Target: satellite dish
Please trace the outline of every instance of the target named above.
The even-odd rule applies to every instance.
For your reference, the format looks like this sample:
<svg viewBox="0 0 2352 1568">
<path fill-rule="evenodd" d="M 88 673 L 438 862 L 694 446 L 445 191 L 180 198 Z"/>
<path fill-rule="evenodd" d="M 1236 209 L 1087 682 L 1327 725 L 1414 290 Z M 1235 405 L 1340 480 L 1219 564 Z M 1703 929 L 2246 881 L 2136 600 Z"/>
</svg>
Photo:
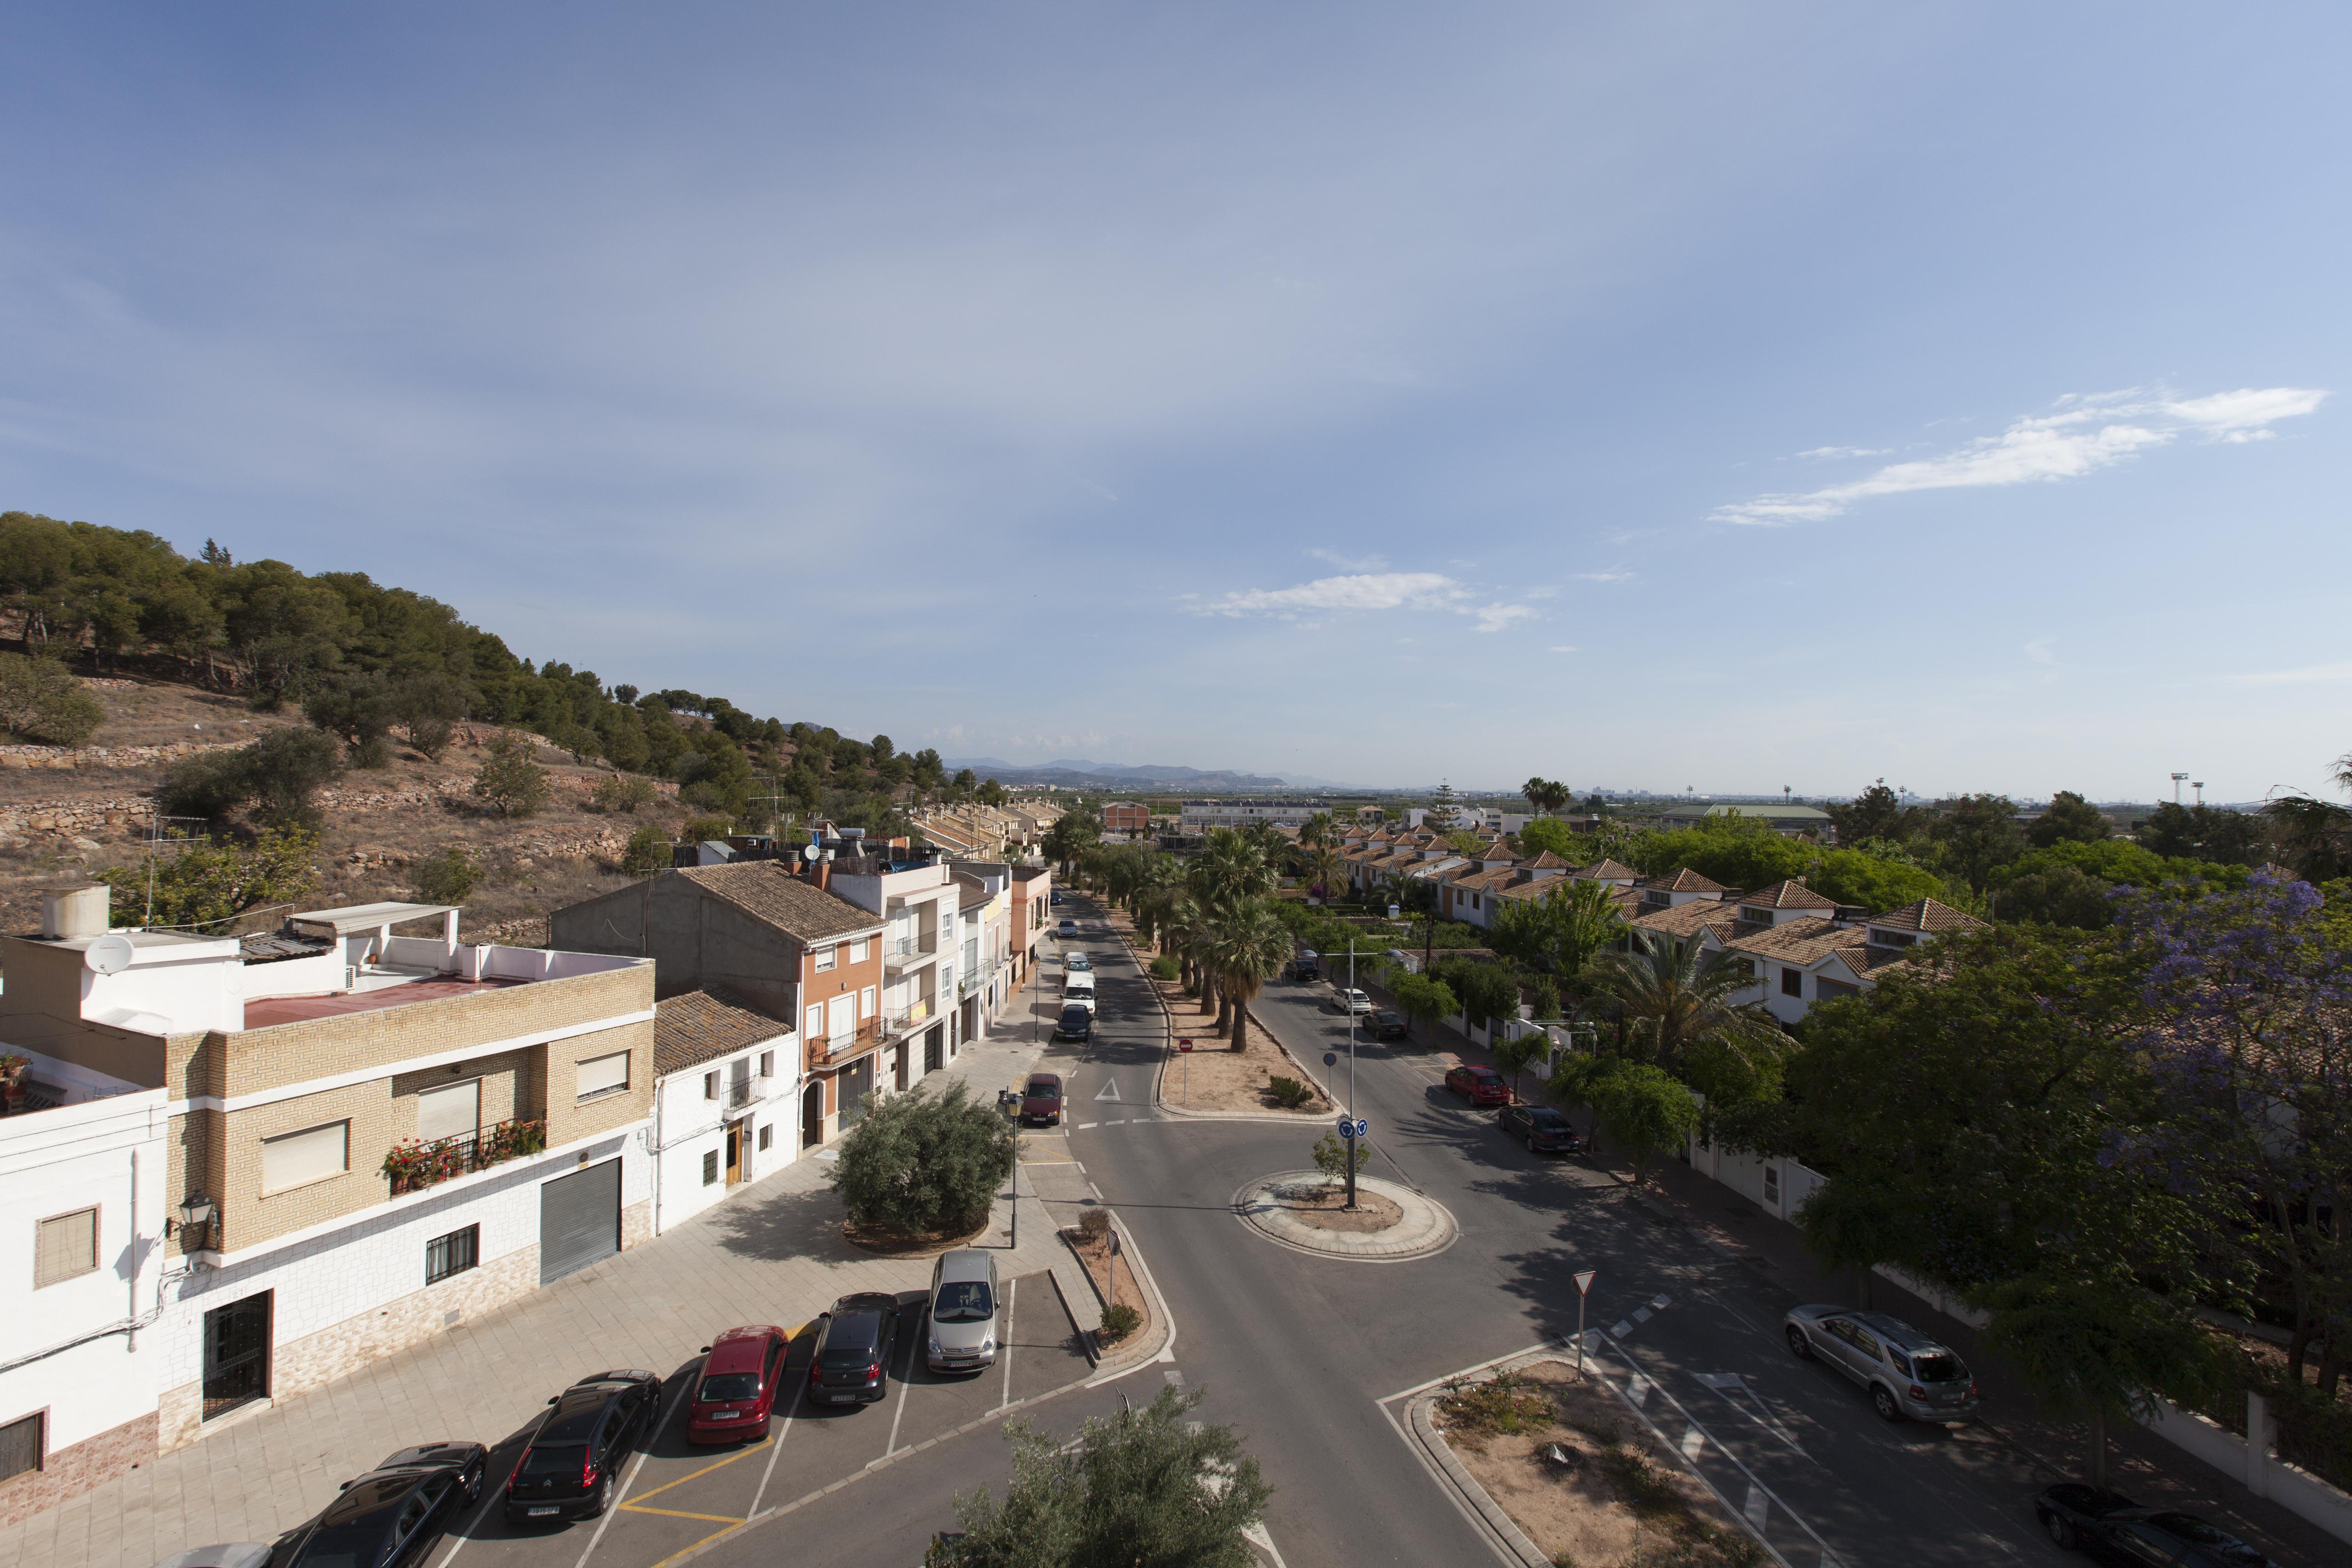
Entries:
<svg viewBox="0 0 2352 1568">
<path fill-rule="evenodd" d="M 132 943 L 121 934 L 109 933 L 95 939 L 85 952 L 85 964 L 90 970 L 100 974 L 113 974 L 121 972 L 133 962 L 135 951 Z"/>
<path fill-rule="evenodd" d="M 801 854 L 804 860 L 813 862 L 820 858 L 820 850 L 814 843 L 803 847 Z"/>
</svg>

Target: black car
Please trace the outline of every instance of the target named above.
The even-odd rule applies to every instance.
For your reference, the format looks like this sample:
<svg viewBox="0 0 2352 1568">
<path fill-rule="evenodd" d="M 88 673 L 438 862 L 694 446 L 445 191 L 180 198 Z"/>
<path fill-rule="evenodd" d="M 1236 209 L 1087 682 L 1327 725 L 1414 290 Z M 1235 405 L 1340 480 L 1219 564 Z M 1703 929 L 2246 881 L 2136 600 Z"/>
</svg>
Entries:
<svg viewBox="0 0 2352 1568">
<path fill-rule="evenodd" d="M 1586 1141 L 1559 1111 L 1551 1108 L 1515 1103 L 1504 1106 L 1496 1113 L 1496 1124 L 1506 1134 L 1523 1139 L 1529 1152 L 1580 1153 L 1586 1151 Z"/>
<path fill-rule="evenodd" d="M 1320 972 L 1317 960 L 1310 955 L 1293 959 L 1286 967 L 1286 979 L 1297 982 L 1312 982 L 1319 979 Z"/>
<path fill-rule="evenodd" d="M 2268 1568 L 2272 1562 L 2263 1552 L 2196 1516 L 2174 1510 L 2141 1508 L 2122 1495 L 2081 1483 L 2064 1483 L 2046 1489 L 2035 1500 L 2035 1511 L 2050 1539 L 2062 1548 L 2081 1550 L 2104 1561 L 2129 1564 L 2165 1563 L 2185 1568 Z"/>
<path fill-rule="evenodd" d="M 1368 1024 L 1369 1032 L 1373 1039 L 1410 1038 L 1410 1021 L 1402 1015 L 1393 1010 L 1383 1009 L 1372 1014 Z"/>
<path fill-rule="evenodd" d="M 860 1292 L 839 1299 L 825 1315 L 811 1363 L 809 1395 L 813 1404 L 877 1403 L 887 1395 L 887 1369 L 894 1353 L 900 1310 L 894 1295 Z"/>
<path fill-rule="evenodd" d="M 523 1522 L 599 1517 L 610 1506 L 618 1471 L 631 1451 L 651 1436 L 661 1404 L 661 1377 L 651 1371 L 625 1368 L 588 1376 L 553 1398 L 506 1484 L 506 1515 L 511 1521 Z"/>
<path fill-rule="evenodd" d="M 488 1451 L 479 1444 L 452 1442 L 401 1450 L 374 1470 L 345 1483 L 340 1495 L 318 1518 L 297 1531 L 271 1559 L 285 1568 L 405 1568 L 424 1563 L 464 1508 L 479 1495 Z"/>
<path fill-rule="evenodd" d="M 1094 1012 L 1081 1004 L 1071 1004 L 1064 1007 L 1055 1031 L 1056 1039 L 1090 1041 L 1094 1031 Z"/>
</svg>

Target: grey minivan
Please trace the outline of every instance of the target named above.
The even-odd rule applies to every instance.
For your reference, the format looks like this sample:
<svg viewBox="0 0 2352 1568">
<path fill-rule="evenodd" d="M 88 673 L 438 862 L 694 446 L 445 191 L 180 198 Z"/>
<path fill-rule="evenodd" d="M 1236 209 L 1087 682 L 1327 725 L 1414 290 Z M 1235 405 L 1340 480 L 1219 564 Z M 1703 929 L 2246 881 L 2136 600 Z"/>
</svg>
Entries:
<svg viewBox="0 0 2352 1568">
<path fill-rule="evenodd" d="M 1977 1384 L 1958 1353 L 1900 1320 L 1887 1315 L 1816 1304 L 1791 1308 L 1784 1317 L 1784 1332 L 1791 1352 L 1801 1360 L 1823 1360 L 1866 1388 L 1878 1415 L 1890 1422 L 1906 1415 L 1925 1422 L 1955 1423 L 1972 1419 L 1978 1402 Z"/>
<path fill-rule="evenodd" d="M 942 1254 L 935 1265 L 929 1300 L 927 1364 L 933 1373 L 973 1372 L 992 1365 L 997 1357 L 1000 1301 L 997 1265 L 992 1251 L 962 1247 Z"/>
</svg>

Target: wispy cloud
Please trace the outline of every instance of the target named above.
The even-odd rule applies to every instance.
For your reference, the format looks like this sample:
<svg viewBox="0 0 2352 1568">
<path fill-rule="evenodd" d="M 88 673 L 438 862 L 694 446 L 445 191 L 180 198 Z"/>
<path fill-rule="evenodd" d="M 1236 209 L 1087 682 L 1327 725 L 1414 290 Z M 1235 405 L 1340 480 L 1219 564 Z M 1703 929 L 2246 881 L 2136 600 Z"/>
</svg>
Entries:
<svg viewBox="0 0 2352 1568">
<path fill-rule="evenodd" d="M 1577 652 L 1578 648 L 1573 645 L 1552 645 L 1548 651 L 1559 654 L 1571 654 Z"/>
<path fill-rule="evenodd" d="M 1370 574 L 1385 572 L 1389 564 L 1385 557 L 1377 554 L 1356 556 L 1322 547 L 1310 547 L 1301 552 L 1309 558 L 1318 560 L 1351 574 Z"/>
<path fill-rule="evenodd" d="M 1572 580 L 1604 584 L 1630 581 L 1635 575 L 1631 570 L 1615 570 L 1571 574 Z"/>
<path fill-rule="evenodd" d="M 1814 448 L 1794 454 L 1798 458 L 1811 459 L 1865 458 L 1888 455 L 1892 448 L 1865 448 L 1854 447 L 1837 447 L 1832 446 Z"/>
<path fill-rule="evenodd" d="M 2057 664 L 2057 660 L 2053 651 L 2054 637 L 2045 636 L 2030 641 L 2024 645 L 2022 650 L 2031 660 L 2046 666 Z"/>
<path fill-rule="evenodd" d="M 2232 678 L 2237 684 L 2247 686 L 2267 686 L 2340 683 L 2352 682 L 2352 662 L 2335 662 L 2280 670 L 2243 674 Z"/>
<path fill-rule="evenodd" d="M 1540 615 L 1532 605 L 1505 601 L 1480 602 L 1483 595 L 1458 579 L 1437 573 L 1357 573 L 1315 580 L 1287 588 L 1234 591 L 1209 601 L 1184 605 L 1195 614 L 1233 617 L 1265 616 L 1290 620 L 1318 614 L 1404 610 L 1449 612 L 1472 617 L 1479 632 L 1495 632 Z"/>
<path fill-rule="evenodd" d="M 1747 525 L 1777 526 L 1838 516 L 1860 500 L 1924 490 L 2005 486 L 2075 479 L 2120 463 L 2142 451 L 2171 443 L 2184 435 L 2211 441 L 2239 443 L 2271 438 L 2275 421 L 2309 415 L 2329 395 L 2325 390 L 2279 387 L 2239 390 L 2184 400 L 2142 389 L 2061 398 L 2051 414 L 2017 419 L 2004 431 L 1938 457 L 1885 466 L 1860 480 L 1806 492 L 1767 495 L 1720 508 L 1712 516 L 1717 521 Z"/>
</svg>

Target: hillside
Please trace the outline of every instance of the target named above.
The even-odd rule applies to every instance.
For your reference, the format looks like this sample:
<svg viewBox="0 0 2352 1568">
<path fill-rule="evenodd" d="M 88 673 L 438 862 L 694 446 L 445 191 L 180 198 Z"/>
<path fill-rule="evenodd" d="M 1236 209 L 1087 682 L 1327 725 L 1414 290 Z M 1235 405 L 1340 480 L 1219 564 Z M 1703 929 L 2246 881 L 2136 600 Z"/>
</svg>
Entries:
<svg viewBox="0 0 2352 1568">
<path fill-rule="evenodd" d="M 656 783 L 661 799 L 633 816 L 599 814 L 588 808 L 588 790 L 610 770 L 577 765 L 569 755 L 541 743 L 536 755 L 551 774 L 550 806 L 531 818 L 511 822 L 481 813 L 467 788 L 499 726 L 463 723 L 439 763 L 399 745 L 382 769 L 347 771 L 321 794 L 320 874 L 314 908 L 411 896 L 405 872 L 414 859 L 456 844 L 486 872 L 484 881 L 467 901 L 466 931 L 476 939 L 623 881 L 612 866 L 629 831 L 649 819 L 672 831 L 683 819 L 673 784 Z M 232 698 L 167 681 L 111 679 L 83 682 L 107 710 L 106 720 L 83 749 L 0 746 L 0 930 L 21 932 L 37 925 L 39 893 L 103 868 L 136 864 L 142 856 L 153 791 L 170 763 L 194 749 L 241 744 L 270 727 L 301 722 L 292 715 L 259 715 Z"/>
</svg>

